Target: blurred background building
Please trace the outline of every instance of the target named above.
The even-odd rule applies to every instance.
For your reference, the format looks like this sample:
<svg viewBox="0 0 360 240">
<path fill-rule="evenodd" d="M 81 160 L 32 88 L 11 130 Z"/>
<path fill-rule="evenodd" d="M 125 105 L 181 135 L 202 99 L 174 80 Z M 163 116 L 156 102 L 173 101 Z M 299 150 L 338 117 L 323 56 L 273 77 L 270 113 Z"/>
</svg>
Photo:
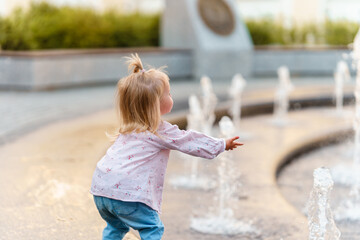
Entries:
<svg viewBox="0 0 360 240">
<path fill-rule="evenodd" d="M 235 0 L 242 16 L 246 18 L 269 17 L 282 20 L 287 24 L 314 22 L 320 22 L 327 18 L 334 20 L 339 19 L 345 19 L 360 22 L 360 0 Z M 145 13 L 161 12 L 164 7 L 166 0 L 47 0 L 48 2 L 61 5 L 65 4 L 74 6 L 78 5 L 91 7 L 101 11 L 109 9 L 116 10 L 123 12 L 133 12 L 137 11 Z M 0 0 L 0 15 L 8 15 L 15 7 L 19 6 L 24 7 L 28 6 L 31 0 Z"/>
</svg>

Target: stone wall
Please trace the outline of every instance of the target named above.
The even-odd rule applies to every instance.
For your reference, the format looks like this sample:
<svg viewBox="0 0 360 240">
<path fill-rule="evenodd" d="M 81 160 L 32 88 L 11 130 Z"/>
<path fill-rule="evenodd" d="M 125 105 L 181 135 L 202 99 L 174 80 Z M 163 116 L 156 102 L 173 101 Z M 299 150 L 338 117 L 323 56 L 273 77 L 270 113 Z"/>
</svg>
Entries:
<svg viewBox="0 0 360 240">
<path fill-rule="evenodd" d="M 145 64 L 150 64 L 155 67 L 159 67 L 164 65 L 168 66 L 167 71 L 172 80 L 181 79 L 196 79 L 196 66 L 194 62 L 195 55 L 191 50 L 187 50 L 156 48 L 145 49 L 117 49 L 42 51 L 16 52 L 6 51 L 0 52 L 0 89 L 37 90 L 41 90 L 95 84 L 115 83 L 122 77 L 127 75 L 127 67 L 123 58 L 137 51 Z M 292 76 L 332 76 L 337 62 L 343 58 L 344 53 L 349 53 L 348 49 L 333 49 L 329 48 L 317 49 L 302 49 L 258 48 L 253 51 L 252 60 L 252 77 L 271 77 L 276 76 L 277 68 L 282 65 L 288 66 Z M 215 69 L 221 65 L 212 67 L 212 71 L 217 71 Z M 349 68 L 351 63 L 348 58 Z"/>
<path fill-rule="evenodd" d="M 14 52 L 6 51 L 0 52 L 0 89 L 38 90 L 95 84 L 114 83 L 123 77 L 127 75 L 128 72 L 124 57 L 136 52 L 140 55 L 145 66 L 147 68 L 146 64 L 150 64 L 154 67 L 168 66 L 166 70 L 169 74 L 171 78 L 191 78 L 192 74 L 193 60 L 191 52 L 187 50 L 157 49 L 110 49 L 88 50 L 39 51 L 19 52 Z"/>
<path fill-rule="evenodd" d="M 290 48 L 261 47 L 257 48 L 253 57 L 253 77 L 276 76 L 276 71 L 278 67 L 285 65 L 288 67 L 292 76 L 332 76 L 336 67 L 338 61 L 344 60 L 344 55 L 348 55 L 350 52 L 348 49 L 344 48 Z M 347 61 L 350 69 L 354 71 L 351 67 L 351 60 L 349 56 L 345 61 Z"/>
</svg>

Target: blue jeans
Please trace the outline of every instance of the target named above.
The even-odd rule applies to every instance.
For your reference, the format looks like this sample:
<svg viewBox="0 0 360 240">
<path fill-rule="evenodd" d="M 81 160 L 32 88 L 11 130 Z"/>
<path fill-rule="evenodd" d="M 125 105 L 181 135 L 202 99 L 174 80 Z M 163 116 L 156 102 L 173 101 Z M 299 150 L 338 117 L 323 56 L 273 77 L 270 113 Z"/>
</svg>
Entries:
<svg viewBox="0 0 360 240">
<path fill-rule="evenodd" d="M 158 213 L 143 203 L 137 202 L 127 202 L 94 195 L 94 200 L 97 208 L 101 216 L 107 223 L 107 225 L 103 231 L 103 240 L 121 240 L 129 230 L 130 227 L 136 230 L 138 230 L 142 240 L 160 240 L 164 231 L 164 226 L 159 217 Z"/>
</svg>

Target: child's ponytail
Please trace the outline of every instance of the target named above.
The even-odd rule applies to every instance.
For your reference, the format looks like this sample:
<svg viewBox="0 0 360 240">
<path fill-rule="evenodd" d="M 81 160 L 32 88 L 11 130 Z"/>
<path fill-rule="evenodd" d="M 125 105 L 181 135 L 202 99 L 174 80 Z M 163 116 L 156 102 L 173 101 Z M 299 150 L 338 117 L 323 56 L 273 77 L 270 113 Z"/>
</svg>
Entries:
<svg viewBox="0 0 360 240">
<path fill-rule="evenodd" d="M 130 57 L 127 57 L 128 70 L 132 72 L 133 73 L 137 73 L 143 70 L 143 65 L 141 60 L 137 53 L 135 55 L 133 54 L 132 53 Z"/>
</svg>

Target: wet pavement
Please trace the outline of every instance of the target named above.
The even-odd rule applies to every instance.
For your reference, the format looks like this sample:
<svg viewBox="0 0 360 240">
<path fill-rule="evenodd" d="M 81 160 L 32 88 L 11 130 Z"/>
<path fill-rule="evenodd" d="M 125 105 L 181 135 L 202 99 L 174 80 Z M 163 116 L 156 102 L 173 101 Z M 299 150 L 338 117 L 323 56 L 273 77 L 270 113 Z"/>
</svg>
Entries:
<svg viewBox="0 0 360 240">
<path fill-rule="evenodd" d="M 2 191 L 0 198 L 0 239 L 38 239 L 100 239 L 101 233 L 104 223 L 98 215 L 89 192 L 90 181 L 96 163 L 105 152 L 110 143 L 104 133 L 113 130 L 115 125 L 115 116 L 111 108 L 114 89 L 110 87 L 66 90 L 52 92 L 34 92 L 30 93 L 12 92 L 0 93 L 0 110 L 6 112 L 10 109 L 14 110 L 0 121 L 3 143 L 0 147 L 0 183 Z M 261 236 L 235 236 L 231 239 L 306 239 L 306 218 L 285 200 L 280 193 L 275 180 L 276 170 L 285 154 L 316 136 L 347 127 L 349 122 L 325 116 L 315 109 L 292 112 L 291 117 L 295 123 L 285 128 L 276 128 L 269 123 L 270 116 L 260 116 L 247 118 L 242 121 L 242 127 L 253 134 L 253 139 L 246 141 L 245 146 L 236 152 L 236 165 L 243 174 L 242 179 L 246 196 L 238 199 L 236 216 L 241 219 L 253 221 L 253 225 L 261 231 Z M 169 179 L 173 176 L 182 173 L 183 161 L 174 153 L 169 162 L 166 183 L 162 218 L 166 228 L 164 239 L 222 239 L 226 237 L 199 234 L 189 228 L 190 215 L 203 215 L 212 207 L 213 191 L 206 192 L 180 189 L 175 189 L 169 185 Z M 277 84 L 273 79 L 268 81 L 259 81 L 249 84 L 249 92 L 244 94 L 244 103 L 272 101 L 272 88 Z M 187 96 L 191 93 L 198 93 L 200 88 L 192 83 L 176 84 L 172 85 L 175 102 L 179 102 L 174 111 L 186 108 Z M 331 94 L 332 90 L 328 82 L 319 81 L 316 89 L 304 80 L 302 84 L 302 89 L 294 93 L 294 97 L 323 94 Z M 215 89 L 219 95 L 225 96 L 228 86 L 220 85 Z M 210 165 L 204 169 L 208 172 L 215 172 L 217 160 L 213 160 Z M 11 121 L 9 116 L 18 117 Z"/>
</svg>

